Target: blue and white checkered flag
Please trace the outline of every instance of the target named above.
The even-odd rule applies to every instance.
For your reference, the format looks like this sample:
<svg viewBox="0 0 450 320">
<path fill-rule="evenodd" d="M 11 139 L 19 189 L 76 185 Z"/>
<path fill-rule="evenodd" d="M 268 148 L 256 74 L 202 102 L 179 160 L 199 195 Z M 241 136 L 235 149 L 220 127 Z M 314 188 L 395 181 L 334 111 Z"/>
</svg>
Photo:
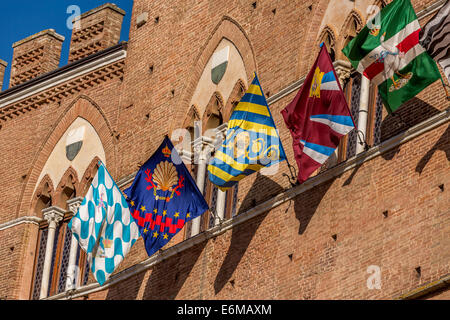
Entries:
<svg viewBox="0 0 450 320">
<path fill-rule="evenodd" d="M 70 221 L 69 226 L 79 243 L 81 248 L 87 253 L 90 264 L 90 269 L 100 285 L 104 283 L 122 261 L 140 235 L 139 230 L 135 222 L 130 213 L 127 202 L 117 185 L 108 172 L 102 162 L 83 201 L 76 214 Z"/>
</svg>

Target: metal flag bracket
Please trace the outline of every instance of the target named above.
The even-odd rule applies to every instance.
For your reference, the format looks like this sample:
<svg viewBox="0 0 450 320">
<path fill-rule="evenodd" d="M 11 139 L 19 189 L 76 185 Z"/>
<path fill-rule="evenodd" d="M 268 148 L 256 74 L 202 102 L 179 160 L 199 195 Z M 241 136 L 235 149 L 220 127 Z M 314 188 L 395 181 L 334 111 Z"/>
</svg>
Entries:
<svg viewBox="0 0 450 320">
<path fill-rule="evenodd" d="M 450 86 L 443 83 L 443 86 L 446 94 L 446 98 L 449 102 L 450 100 L 450 95 L 448 89 L 447 91 L 447 87 L 450 88 Z"/>
<path fill-rule="evenodd" d="M 399 113 L 395 112 L 394 113 L 393 111 L 392 116 L 394 116 L 394 119 L 399 120 L 398 123 L 404 126 L 408 126 L 408 124 L 402 117 Z"/>
<path fill-rule="evenodd" d="M 290 175 L 286 174 L 287 173 L 282 173 L 282 176 L 286 176 L 287 177 L 289 182 L 291 185 L 291 187 L 294 187 L 299 184 L 297 177 L 296 179 L 297 174 L 294 166 L 291 165 L 287 159 L 286 160 L 288 167 Z"/>
<path fill-rule="evenodd" d="M 446 98 L 449 102 L 450 100 L 450 95 L 448 89 L 447 91 L 447 87 L 450 88 L 450 86 L 446 84 L 445 83 L 441 75 L 440 78 L 440 79 L 446 95 Z"/>
<path fill-rule="evenodd" d="M 358 129 L 357 132 L 357 134 L 359 142 L 357 142 L 361 145 L 364 145 L 364 149 L 365 151 L 369 150 L 371 146 L 366 142 L 365 135 L 363 131 Z"/>
<path fill-rule="evenodd" d="M 219 225 L 220 225 L 226 220 L 224 219 L 223 219 L 219 216 L 217 215 L 215 211 L 214 212 L 210 211 L 211 216 L 214 218 L 215 221 L 217 219 L 219 221 Z"/>
</svg>

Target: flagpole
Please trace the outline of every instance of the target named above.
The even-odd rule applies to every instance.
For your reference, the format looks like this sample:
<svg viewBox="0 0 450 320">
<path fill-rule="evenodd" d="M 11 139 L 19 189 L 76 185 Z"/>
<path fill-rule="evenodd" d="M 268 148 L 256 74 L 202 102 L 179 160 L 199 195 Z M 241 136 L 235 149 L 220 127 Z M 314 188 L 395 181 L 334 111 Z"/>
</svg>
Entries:
<svg viewBox="0 0 450 320">
<path fill-rule="evenodd" d="M 108 212 L 107 208 L 105 208 L 101 207 L 100 210 L 105 209 L 105 216 L 100 227 L 99 231 L 98 236 L 94 245 L 91 255 L 91 262 L 92 264 L 93 260 L 97 255 L 98 249 L 100 244 L 100 240 L 102 236 L 103 232 L 105 228 L 106 222 L 108 218 Z M 100 159 L 98 162 L 99 166 L 103 166 L 104 170 L 111 176 L 106 167 Z M 102 199 L 98 200 L 103 202 L 103 200 Z"/>
<path fill-rule="evenodd" d="M 443 80 L 442 76 L 440 76 L 440 79 L 443 86 L 444 90 L 445 91 L 447 100 L 449 100 L 450 102 L 450 95 L 447 89 L 447 86 Z"/>
<path fill-rule="evenodd" d="M 291 187 L 294 187 L 299 184 L 299 183 L 296 177 L 296 172 L 295 167 L 290 164 L 286 154 L 286 159 L 285 159 L 287 163 L 289 171 L 290 171 L 290 177 L 288 174 L 284 173 L 282 173 L 282 176 L 286 176 L 287 177 L 289 182 L 291 185 Z M 294 170 L 294 174 L 293 175 L 292 169 Z M 295 182 L 295 183 L 293 182 L 294 180 Z"/>
<path fill-rule="evenodd" d="M 103 230 L 105 226 L 107 217 L 107 215 L 105 215 L 105 217 L 102 222 L 101 226 L 99 230 L 98 236 L 96 240 L 96 242 L 92 251 L 91 258 L 92 259 L 91 262 L 92 264 L 93 259 L 96 257 L 98 249 L 100 244 L 100 240 L 102 236 Z"/>
</svg>

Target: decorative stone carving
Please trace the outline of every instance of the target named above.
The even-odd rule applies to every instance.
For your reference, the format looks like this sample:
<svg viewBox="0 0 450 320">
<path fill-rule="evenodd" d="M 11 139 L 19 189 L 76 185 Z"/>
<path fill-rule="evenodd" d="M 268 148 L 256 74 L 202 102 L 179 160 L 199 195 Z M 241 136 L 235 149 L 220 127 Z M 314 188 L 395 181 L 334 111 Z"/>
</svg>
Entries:
<svg viewBox="0 0 450 320">
<path fill-rule="evenodd" d="M 56 206 L 53 206 L 42 210 L 43 215 L 44 219 L 48 220 L 49 225 L 55 224 L 55 225 L 59 223 L 63 218 L 66 211 L 63 209 Z"/>
<path fill-rule="evenodd" d="M 206 162 L 209 158 L 210 154 L 214 151 L 214 139 L 211 138 L 206 136 L 201 136 L 193 141 L 194 159 L 198 164 L 201 160 Z"/>
<path fill-rule="evenodd" d="M 77 213 L 78 209 L 80 206 L 83 200 L 83 198 L 81 197 L 78 197 L 71 199 L 67 201 L 68 208 L 70 212 L 74 215 Z"/>
<path fill-rule="evenodd" d="M 183 149 L 179 151 L 178 152 L 178 153 L 180 157 L 185 164 L 190 164 L 192 161 L 192 153 L 188 150 Z"/>
<path fill-rule="evenodd" d="M 344 84 L 346 79 L 350 78 L 352 67 L 351 63 L 349 61 L 341 60 L 336 60 L 333 64 L 341 85 L 342 88 Z"/>
</svg>

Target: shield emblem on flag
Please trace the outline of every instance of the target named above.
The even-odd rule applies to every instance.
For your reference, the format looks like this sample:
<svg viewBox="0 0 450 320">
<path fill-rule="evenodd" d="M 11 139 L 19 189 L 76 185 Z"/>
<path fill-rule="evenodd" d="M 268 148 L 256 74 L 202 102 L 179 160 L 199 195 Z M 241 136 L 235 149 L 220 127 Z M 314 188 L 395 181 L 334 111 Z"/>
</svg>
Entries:
<svg viewBox="0 0 450 320">
<path fill-rule="evenodd" d="M 222 49 L 214 53 L 212 57 L 211 75 L 211 79 L 214 84 L 219 84 L 225 73 L 228 65 L 229 56 L 230 48 L 231 47 L 227 46 Z"/>
<path fill-rule="evenodd" d="M 81 149 L 83 142 L 85 130 L 84 126 L 77 128 L 70 131 L 66 139 L 66 156 L 69 161 L 73 161 Z"/>
</svg>

